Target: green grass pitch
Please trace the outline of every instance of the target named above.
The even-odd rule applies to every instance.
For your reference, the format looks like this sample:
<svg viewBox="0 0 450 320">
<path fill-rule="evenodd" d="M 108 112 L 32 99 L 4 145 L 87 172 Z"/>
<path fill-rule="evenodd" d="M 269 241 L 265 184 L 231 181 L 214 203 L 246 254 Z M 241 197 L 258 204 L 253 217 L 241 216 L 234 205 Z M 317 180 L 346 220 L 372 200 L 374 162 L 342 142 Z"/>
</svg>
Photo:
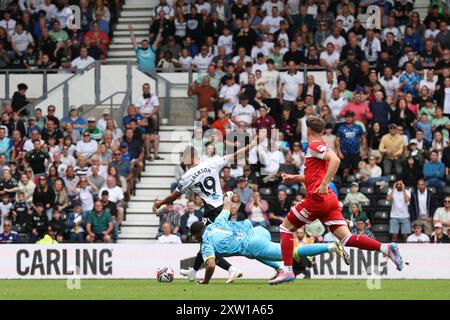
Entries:
<svg viewBox="0 0 450 320">
<path fill-rule="evenodd" d="M 208 285 L 198 285 L 179 279 L 171 283 L 160 283 L 155 280 L 81 280 L 79 290 L 68 290 L 66 280 L 0 280 L 0 299 L 118 299 L 122 300 L 131 299 L 162 299 L 185 300 L 207 299 L 220 300 L 236 300 L 255 299 L 278 300 L 298 299 L 305 300 L 330 299 L 400 299 L 404 300 L 417 299 L 450 299 L 450 280 L 381 280 L 381 289 L 368 290 L 366 280 L 297 280 L 293 283 L 276 286 L 270 286 L 266 284 L 266 280 L 242 280 L 230 285 L 224 284 L 224 280 L 214 280 Z"/>
</svg>

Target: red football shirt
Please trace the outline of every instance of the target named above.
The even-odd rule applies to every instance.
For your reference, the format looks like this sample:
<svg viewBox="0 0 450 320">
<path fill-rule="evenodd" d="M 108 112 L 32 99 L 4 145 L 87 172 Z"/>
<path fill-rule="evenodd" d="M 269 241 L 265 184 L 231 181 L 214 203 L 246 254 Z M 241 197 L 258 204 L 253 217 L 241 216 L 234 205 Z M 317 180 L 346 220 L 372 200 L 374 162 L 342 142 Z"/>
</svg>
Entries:
<svg viewBox="0 0 450 320">
<path fill-rule="evenodd" d="M 323 159 L 325 155 L 329 148 L 327 144 L 323 141 L 315 141 L 308 146 L 307 152 L 305 156 L 305 182 L 307 194 L 314 193 L 321 183 L 323 179 L 327 172 L 328 166 L 328 161 L 324 160 Z"/>
</svg>

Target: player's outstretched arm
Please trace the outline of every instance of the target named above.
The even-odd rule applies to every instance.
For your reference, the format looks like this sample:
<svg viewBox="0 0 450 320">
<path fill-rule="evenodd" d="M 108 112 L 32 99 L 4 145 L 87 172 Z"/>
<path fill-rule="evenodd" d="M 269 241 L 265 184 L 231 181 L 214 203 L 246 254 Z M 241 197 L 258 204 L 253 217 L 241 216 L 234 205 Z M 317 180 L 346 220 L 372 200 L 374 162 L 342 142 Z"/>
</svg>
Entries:
<svg viewBox="0 0 450 320">
<path fill-rule="evenodd" d="M 300 184 L 305 182 L 305 176 L 303 175 L 295 175 L 287 174 L 283 174 L 281 175 L 282 179 L 282 183 L 287 184 L 291 184 L 298 183 Z"/>
<path fill-rule="evenodd" d="M 181 193 L 175 191 L 165 198 L 166 199 L 160 200 L 156 200 L 154 204 L 154 206 L 157 210 L 158 209 L 163 205 L 170 203 L 171 203 L 177 199 L 181 196 Z"/>
<path fill-rule="evenodd" d="M 210 257 L 205 263 L 205 269 L 206 267 L 205 276 L 203 280 L 204 281 L 198 282 L 201 284 L 208 284 L 214 273 L 215 269 L 215 265 L 216 265 L 215 261 L 215 257 Z"/>
<path fill-rule="evenodd" d="M 336 174 L 339 168 L 340 164 L 340 160 L 339 158 L 334 151 L 328 149 L 323 159 L 329 162 L 327 172 L 322 181 L 321 184 L 316 191 L 317 192 L 323 194 L 328 194 L 328 187 L 331 180 Z"/>
</svg>

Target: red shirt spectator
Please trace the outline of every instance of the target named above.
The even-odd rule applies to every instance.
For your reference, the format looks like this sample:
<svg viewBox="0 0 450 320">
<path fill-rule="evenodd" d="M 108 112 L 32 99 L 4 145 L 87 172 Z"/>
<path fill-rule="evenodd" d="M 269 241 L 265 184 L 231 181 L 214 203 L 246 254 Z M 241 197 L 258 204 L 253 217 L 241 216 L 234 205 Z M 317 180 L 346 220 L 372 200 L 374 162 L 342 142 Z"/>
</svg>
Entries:
<svg viewBox="0 0 450 320">
<path fill-rule="evenodd" d="M 347 112 L 351 111 L 355 114 L 354 119 L 359 121 L 363 123 L 365 123 L 373 118 L 373 115 L 370 110 L 368 105 L 362 102 L 362 97 L 361 93 L 357 92 L 353 101 L 348 104 L 345 108 L 341 110 L 340 114 L 341 118 L 346 116 Z"/>
</svg>

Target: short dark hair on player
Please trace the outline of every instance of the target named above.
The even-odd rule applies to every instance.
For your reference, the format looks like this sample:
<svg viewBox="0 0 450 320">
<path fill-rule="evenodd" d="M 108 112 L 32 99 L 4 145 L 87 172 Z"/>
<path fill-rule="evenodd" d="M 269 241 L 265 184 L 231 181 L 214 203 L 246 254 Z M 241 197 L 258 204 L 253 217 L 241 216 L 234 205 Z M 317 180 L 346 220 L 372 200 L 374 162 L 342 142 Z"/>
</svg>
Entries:
<svg viewBox="0 0 450 320">
<path fill-rule="evenodd" d="M 306 121 L 307 128 L 310 128 L 313 132 L 317 133 L 321 133 L 324 131 L 325 125 L 325 121 L 321 118 L 314 116 L 310 116 Z"/>
<path fill-rule="evenodd" d="M 205 226 L 203 222 L 201 221 L 197 221 L 193 223 L 192 224 L 190 228 L 190 233 L 193 235 L 201 234 L 205 228 Z"/>
</svg>

